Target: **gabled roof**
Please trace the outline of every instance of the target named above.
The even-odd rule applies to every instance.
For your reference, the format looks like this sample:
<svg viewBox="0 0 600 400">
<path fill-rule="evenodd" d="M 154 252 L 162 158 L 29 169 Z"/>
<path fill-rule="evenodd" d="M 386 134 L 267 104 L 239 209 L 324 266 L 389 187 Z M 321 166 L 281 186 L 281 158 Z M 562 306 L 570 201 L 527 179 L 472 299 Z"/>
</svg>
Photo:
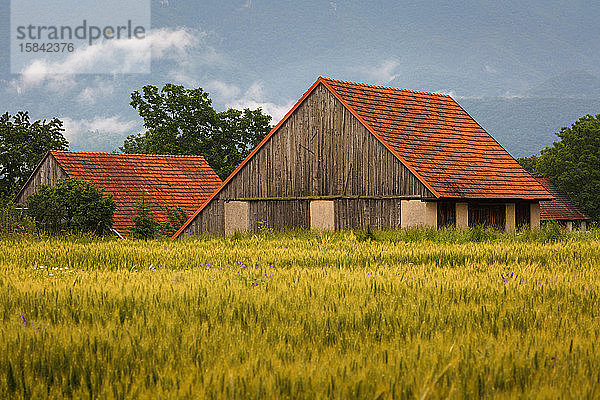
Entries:
<svg viewBox="0 0 600 400">
<path fill-rule="evenodd" d="M 293 107 L 236 169 L 175 234 L 173 238 L 177 237 L 277 131 L 319 84 L 323 84 L 364 126 L 438 198 L 477 199 L 520 199 L 531 200 L 552 199 L 551 195 L 459 105 L 448 95 L 421 92 L 342 81 L 319 77 L 316 81 Z"/>
<path fill-rule="evenodd" d="M 565 193 L 558 189 L 548 178 L 535 178 L 554 196 L 554 200 L 544 201 L 540 201 L 540 220 L 586 220 L 591 219 L 578 209 L 577 206 L 570 201 Z"/>
<path fill-rule="evenodd" d="M 163 206 L 180 207 L 191 215 L 220 185 L 221 181 L 202 156 L 186 156 L 156 155 L 59 151 L 50 151 L 69 178 L 94 182 L 106 193 L 112 194 L 117 207 L 114 216 L 113 228 L 122 234 L 128 234 L 132 225 L 132 219 L 135 214 L 135 205 L 144 198 L 153 205 L 153 214 L 159 220 L 166 220 L 166 214 L 162 208 Z"/>
<path fill-rule="evenodd" d="M 353 111 L 372 132 L 380 137 L 406 164 L 414 169 L 419 177 L 430 186 L 438 197 L 450 198 L 505 199 L 527 199 L 534 200 L 551 198 L 543 187 L 457 103 L 449 95 L 435 94 L 368 85 L 322 78 L 323 82 L 345 106 Z"/>
</svg>

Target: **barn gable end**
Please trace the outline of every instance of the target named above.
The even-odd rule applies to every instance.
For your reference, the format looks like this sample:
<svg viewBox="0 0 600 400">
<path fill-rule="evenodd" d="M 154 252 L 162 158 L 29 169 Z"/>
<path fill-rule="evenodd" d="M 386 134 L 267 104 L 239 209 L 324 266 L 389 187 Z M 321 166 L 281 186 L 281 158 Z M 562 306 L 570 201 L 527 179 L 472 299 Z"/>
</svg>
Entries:
<svg viewBox="0 0 600 400">
<path fill-rule="evenodd" d="M 310 227 L 310 200 L 327 199 L 335 201 L 335 229 L 351 228 L 366 221 L 375 226 L 392 228 L 399 227 L 400 201 L 404 198 L 435 199 L 435 195 L 376 137 L 322 83 L 317 82 L 291 113 L 225 183 L 223 187 L 188 222 L 177 235 L 193 235 L 205 232 L 224 233 L 224 203 L 231 201 L 249 201 L 248 225 L 252 231 L 266 225 L 277 229 Z M 344 214 L 349 202 L 353 203 L 354 212 Z M 372 208 L 383 212 L 368 214 Z M 365 220 L 357 220 L 356 215 Z"/>
<path fill-rule="evenodd" d="M 56 159 L 49 151 L 44 157 L 15 198 L 14 201 L 17 204 L 24 204 L 29 196 L 37 191 L 38 187 L 42 185 L 54 185 L 61 179 L 69 177 Z"/>
</svg>

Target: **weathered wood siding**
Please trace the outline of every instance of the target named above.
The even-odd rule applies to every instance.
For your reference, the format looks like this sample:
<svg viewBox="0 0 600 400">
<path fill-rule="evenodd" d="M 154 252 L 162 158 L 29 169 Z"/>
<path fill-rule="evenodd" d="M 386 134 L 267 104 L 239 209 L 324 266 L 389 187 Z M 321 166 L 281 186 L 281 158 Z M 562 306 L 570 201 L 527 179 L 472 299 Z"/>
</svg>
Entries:
<svg viewBox="0 0 600 400">
<path fill-rule="evenodd" d="M 493 203 L 477 203 L 473 202 L 468 204 L 469 222 L 469 226 L 488 226 L 504 230 L 506 226 L 506 204 L 504 203 L 497 204 Z"/>
<path fill-rule="evenodd" d="M 434 197 L 426 187 L 336 99 L 323 85 L 319 85 L 294 112 L 270 139 L 221 191 L 212 202 L 184 231 L 184 235 L 201 233 L 207 231 L 224 233 L 222 201 L 241 199 L 261 199 L 274 203 L 268 206 L 251 206 L 258 214 L 253 219 L 270 218 L 275 229 L 289 225 L 292 220 L 302 225 L 307 222 L 302 215 L 308 200 L 297 200 L 285 205 L 286 212 L 275 212 L 273 207 L 278 207 L 277 198 L 288 200 L 292 198 L 315 196 L 411 196 L 427 198 Z M 355 221 L 358 216 L 352 210 L 365 210 L 366 204 L 370 202 L 385 216 L 368 216 L 374 227 L 381 228 L 397 224 L 389 214 L 395 209 L 398 200 L 347 200 L 337 202 L 336 208 L 343 217 L 336 217 L 336 226 L 340 229 L 356 225 Z M 367 207 L 372 214 L 374 209 Z M 344 222 L 338 218 L 349 219 Z"/>
<path fill-rule="evenodd" d="M 43 184 L 47 184 L 54 185 L 59 180 L 67 177 L 67 175 L 60 166 L 52 154 L 48 154 L 27 182 L 15 199 L 16 204 L 25 204 L 28 197 L 32 194 L 37 191 L 38 187 Z"/>
<path fill-rule="evenodd" d="M 529 202 L 516 202 L 515 219 L 515 223 L 517 228 L 526 227 L 530 227 L 530 209 L 531 207 Z"/>
<path fill-rule="evenodd" d="M 356 229 L 364 228 L 369 225 L 377 229 L 401 229 L 401 199 L 339 199 L 335 201 L 335 230 Z"/>
<path fill-rule="evenodd" d="M 310 209 L 309 211 L 310 201 L 302 200 L 278 201 L 253 201 L 249 202 L 249 225 L 251 231 L 258 231 L 264 228 L 276 230 L 305 229 L 310 229 Z"/>
<path fill-rule="evenodd" d="M 456 203 L 449 201 L 441 201 L 437 203 L 437 224 L 438 228 L 447 227 L 456 227 Z"/>
</svg>

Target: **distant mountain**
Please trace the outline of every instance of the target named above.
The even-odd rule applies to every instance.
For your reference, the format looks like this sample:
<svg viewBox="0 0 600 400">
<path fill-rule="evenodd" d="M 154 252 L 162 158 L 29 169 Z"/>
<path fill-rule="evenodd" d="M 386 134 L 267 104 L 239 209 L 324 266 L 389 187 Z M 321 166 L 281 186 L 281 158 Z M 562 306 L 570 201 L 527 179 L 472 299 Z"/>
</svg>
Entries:
<svg viewBox="0 0 600 400">
<path fill-rule="evenodd" d="M 600 78 L 586 71 L 569 71 L 550 78 L 542 83 L 534 87 L 528 91 L 527 95 L 531 97 L 559 98 L 600 98 Z"/>
<path fill-rule="evenodd" d="M 457 99 L 458 103 L 489 133 L 514 157 L 521 157 L 535 154 L 558 139 L 554 133 L 558 132 L 561 127 L 569 126 L 578 119 L 587 114 L 595 115 L 600 114 L 600 95 L 595 98 L 565 98 L 561 97 L 547 98 L 536 97 L 518 98 L 504 98 L 498 97 L 478 99 L 470 98 Z"/>
</svg>

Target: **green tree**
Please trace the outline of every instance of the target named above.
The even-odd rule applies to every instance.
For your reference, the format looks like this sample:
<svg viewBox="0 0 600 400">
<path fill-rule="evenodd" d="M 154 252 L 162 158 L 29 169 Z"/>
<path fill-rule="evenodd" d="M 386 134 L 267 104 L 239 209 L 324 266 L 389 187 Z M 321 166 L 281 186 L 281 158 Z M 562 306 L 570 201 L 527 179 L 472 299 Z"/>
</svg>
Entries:
<svg viewBox="0 0 600 400">
<path fill-rule="evenodd" d="M 56 118 L 49 121 L 44 120 L 31 122 L 28 112 L 19 112 L 12 117 L 8 112 L 0 116 L 0 200 L 7 201 L 13 197 L 29 177 L 46 152 L 50 150 L 68 150 L 68 143 L 62 134 L 64 130 L 62 121 Z"/>
<path fill-rule="evenodd" d="M 600 221 L 600 115 L 586 115 L 568 127 L 564 127 L 556 134 L 560 139 L 551 146 L 543 149 L 538 157 L 530 157 L 526 162 L 530 164 L 534 174 L 547 177 L 563 191 L 577 204 L 590 215 L 593 220 Z"/>
<path fill-rule="evenodd" d="M 147 240 L 155 238 L 159 228 L 159 224 L 151 213 L 152 209 L 152 205 L 143 198 L 142 201 L 136 204 L 136 215 L 132 218 L 133 226 L 133 234 L 134 238 Z"/>
<path fill-rule="evenodd" d="M 526 170 L 535 176 L 536 172 L 537 171 L 535 171 L 538 158 L 538 156 L 536 155 L 531 155 L 530 157 L 518 158 L 517 160 L 520 165 Z"/>
<path fill-rule="evenodd" d="M 217 114 L 208 95 L 202 88 L 186 89 L 181 86 L 166 83 L 162 89 L 149 85 L 143 87 L 141 91 L 133 91 L 130 105 L 137 110 L 144 122 L 145 132 L 127 137 L 121 149 L 124 153 L 173 154 L 202 155 L 221 178 L 225 179 L 270 130 L 271 117 L 262 113 L 261 109 L 254 110 L 246 109 L 242 111 L 231 109 Z"/>
<path fill-rule="evenodd" d="M 114 212 L 116 205 L 111 195 L 105 196 L 102 190 L 97 187 L 94 183 L 70 179 L 60 179 L 55 186 L 47 185 L 41 185 L 37 192 L 28 197 L 27 201 L 28 209 L 28 215 L 34 219 L 37 228 L 49 233 L 68 232 L 90 232 L 98 234 L 103 234 L 108 232 L 112 226 Z"/>
</svg>

